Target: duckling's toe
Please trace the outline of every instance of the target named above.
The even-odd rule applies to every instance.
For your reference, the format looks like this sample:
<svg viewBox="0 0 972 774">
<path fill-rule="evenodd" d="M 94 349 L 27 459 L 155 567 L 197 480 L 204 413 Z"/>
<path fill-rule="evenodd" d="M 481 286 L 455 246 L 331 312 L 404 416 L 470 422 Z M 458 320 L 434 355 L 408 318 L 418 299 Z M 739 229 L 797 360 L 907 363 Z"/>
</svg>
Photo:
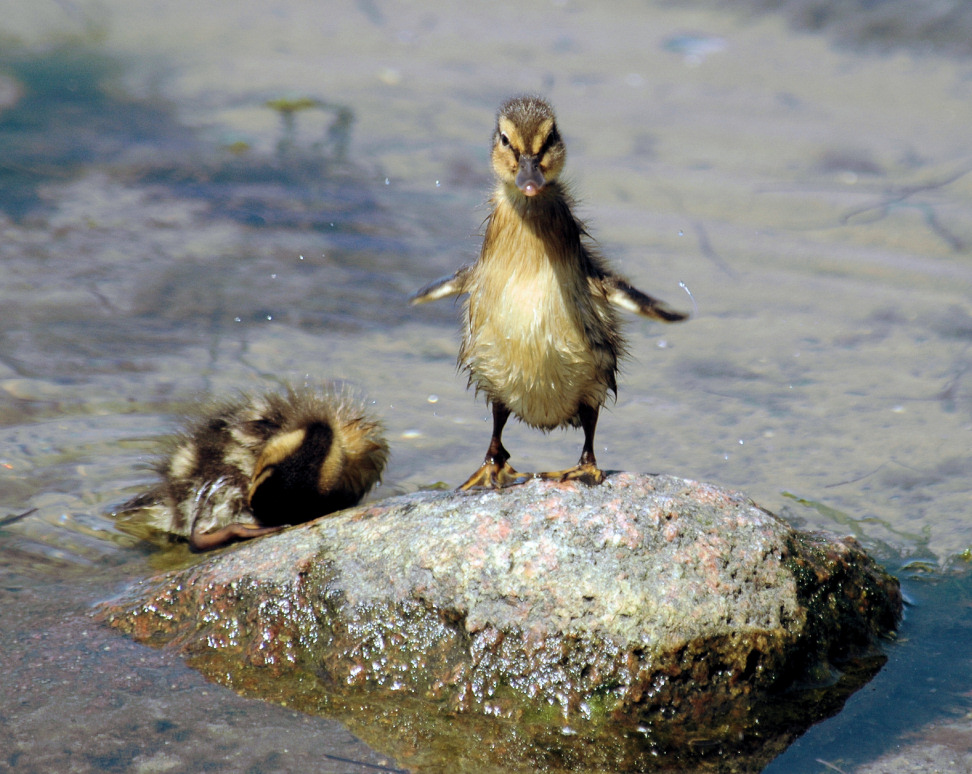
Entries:
<svg viewBox="0 0 972 774">
<path fill-rule="evenodd" d="M 246 540 L 274 533 L 284 529 L 286 525 L 260 527 L 260 526 L 236 522 L 210 532 L 199 532 L 194 530 L 187 540 L 194 551 L 206 551 L 221 547 L 237 541 Z"/>
<path fill-rule="evenodd" d="M 501 464 L 487 461 L 464 483 L 457 489 L 460 491 L 475 489 L 499 489 L 525 483 L 534 477 L 528 473 L 519 473 L 507 463 Z"/>
<path fill-rule="evenodd" d="M 544 480 L 552 480 L 561 482 L 572 481 L 578 481 L 589 486 L 599 485 L 604 479 L 604 472 L 591 462 L 584 464 L 579 464 L 572 468 L 560 471 L 546 472 L 538 473 L 536 476 Z"/>
</svg>

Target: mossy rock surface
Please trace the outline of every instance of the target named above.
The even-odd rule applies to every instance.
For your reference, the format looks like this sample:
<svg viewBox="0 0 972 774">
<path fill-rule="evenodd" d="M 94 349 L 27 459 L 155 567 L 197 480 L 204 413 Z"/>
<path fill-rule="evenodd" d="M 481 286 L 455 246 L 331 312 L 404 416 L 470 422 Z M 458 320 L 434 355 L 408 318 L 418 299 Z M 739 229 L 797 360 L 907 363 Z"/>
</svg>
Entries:
<svg viewBox="0 0 972 774">
<path fill-rule="evenodd" d="M 99 610 L 101 618 L 140 641 L 177 648 L 207 675 L 238 690 L 307 711 L 335 714 L 400 760 L 423 760 L 444 745 L 474 770 L 648 770 L 660 752 L 684 754 L 680 765 L 703 765 L 711 750 L 751 753 L 764 764 L 809 723 L 831 712 L 882 663 L 875 644 L 893 631 L 902 610 L 899 586 L 852 539 L 798 532 L 739 493 L 674 477 L 614 473 L 599 487 L 538 481 L 495 493 L 422 492 L 377 502 L 200 559 L 199 564 L 141 582 Z M 824 673 L 829 684 L 797 701 L 783 692 L 795 683 L 810 684 Z M 834 683 L 835 666 L 848 673 Z"/>
</svg>

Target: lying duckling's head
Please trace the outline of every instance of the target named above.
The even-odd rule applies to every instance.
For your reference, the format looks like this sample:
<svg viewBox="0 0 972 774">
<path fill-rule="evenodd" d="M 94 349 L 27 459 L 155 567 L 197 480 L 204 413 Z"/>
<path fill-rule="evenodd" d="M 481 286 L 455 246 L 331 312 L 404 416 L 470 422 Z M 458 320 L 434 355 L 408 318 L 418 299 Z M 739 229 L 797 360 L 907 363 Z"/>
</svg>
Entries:
<svg viewBox="0 0 972 774">
<path fill-rule="evenodd" d="M 500 109 L 493 138 L 492 167 L 501 181 L 514 186 L 527 197 L 532 197 L 542 192 L 546 186 L 556 181 L 565 164 L 566 150 L 557 128 L 553 110 L 543 99 L 531 96 L 520 96 L 508 100 Z"/>
<path fill-rule="evenodd" d="M 263 525 L 297 523 L 352 506 L 377 482 L 387 460 L 388 447 L 383 437 L 380 423 L 364 414 L 360 401 L 329 390 L 322 393 L 291 391 L 282 405 L 280 430 L 269 438 L 256 460 L 247 496 L 249 506 L 256 520 Z"/>
</svg>

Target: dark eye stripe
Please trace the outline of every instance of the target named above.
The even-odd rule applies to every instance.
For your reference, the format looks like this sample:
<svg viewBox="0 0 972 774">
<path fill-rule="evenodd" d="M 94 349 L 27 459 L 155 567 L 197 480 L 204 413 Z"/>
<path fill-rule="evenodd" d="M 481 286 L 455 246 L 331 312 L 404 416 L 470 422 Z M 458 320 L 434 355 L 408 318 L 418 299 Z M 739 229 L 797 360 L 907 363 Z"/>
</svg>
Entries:
<svg viewBox="0 0 972 774">
<path fill-rule="evenodd" d="M 520 151 L 514 147 L 512 142 L 507 134 L 498 128 L 495 135 L 500 145 L 505 148 L 510 150 L 513 154 L 515 159 L 518 161 L 520 156 Z"/>
<path fill-rule="evenodd" d="M 545 153 L 554 145 L 558 144 L 561 140 L 555 123 L 551 129 L 539 150 L 537 154 L 538 159 L 542 159 Z"/>
</svg>

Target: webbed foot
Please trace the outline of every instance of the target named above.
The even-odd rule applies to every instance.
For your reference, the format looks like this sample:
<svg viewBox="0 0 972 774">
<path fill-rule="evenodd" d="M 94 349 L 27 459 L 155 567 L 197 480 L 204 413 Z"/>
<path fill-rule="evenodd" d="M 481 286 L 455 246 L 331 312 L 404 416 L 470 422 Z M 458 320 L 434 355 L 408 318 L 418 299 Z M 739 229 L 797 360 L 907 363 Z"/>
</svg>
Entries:
<svg viewBox="0 0 972 774">
<path fill-rule="evenodd" d="M 562 482 L 571 481 L 578 481 L 589 486 L 594 486 L 603 482 L 605 475 L 594 463 L 580 463 L 572 468 L 560 471 L 544 472 L 536 474 L 538 478 Z"/>
<path fill-rule="evenodd" d="M 206 551 L 221 547 L 237 541 L 246 540 L 270 534 L 283 530 L 287 525 L 261 527 L 242 523 L 233 523 L 211 532 L 201 532 L 193 531 L 188 539 L 190 547 L 195 551 Z"/>
<path fill-rule="evenodd" d="M 476 489 L 499 489 L 516 485 L 522 484 L 533 478 L 533 474 L 525 473 L 519 473 L 506 462 L 501 464 L 493 461 L 487 461 L 463 484 L 457 489 L 461 491 Z"/>
</svg>

